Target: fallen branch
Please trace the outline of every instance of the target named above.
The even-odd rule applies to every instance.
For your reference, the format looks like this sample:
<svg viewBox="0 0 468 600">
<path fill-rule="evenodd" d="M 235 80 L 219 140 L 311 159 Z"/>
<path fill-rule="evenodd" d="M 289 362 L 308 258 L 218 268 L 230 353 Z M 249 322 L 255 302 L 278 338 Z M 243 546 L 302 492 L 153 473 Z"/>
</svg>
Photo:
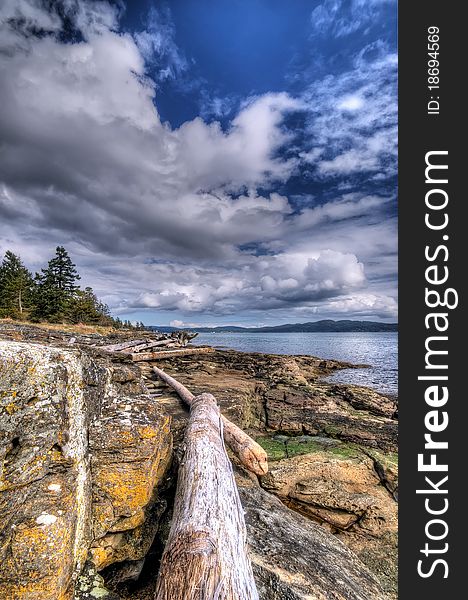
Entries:
<svg viewBox="0 0 468 600">
<path fill-rule="evenodd" d="M 247 550 L 244 514 L 230 463 L 223 444 L 222 422 L 216 400 L 211 394 L 203 394 L 191 400 L 190 417 L 185 436 L 185 454 L 179 469 L 177 489 L 172 523 L 167 543 L 162 558 L 155 594 L 155 600 L 258 600 L 258 595 Z"/>
<path fill-rule="evenodd" d="M 250 471 L 258 475 L 265 475 L 268 471 L 268 462 L 267 455 L 264 449 L 241 429 L 221 414 L 224 433 L 224 439 L 226 443 L 239 458 L 242 464 Z M 195 397 L 185 386 L 157 367 L 153 367 L 153 371 L 157 376 L 174 389 L 183 401 L 191 407 Z"/>
<path fill-rule="evenodd" d="M 129 357 L 133 362 L 161 360 L 175 356 L 182 356 L 194 354 L 206 353 L 213 352 L 213 348 L 209 347 L 199 347 L 195 348 L 191 348 L 177 350 L 163 351 L 151 353 L 135 353 L 129 354 Z"/>
</svg>

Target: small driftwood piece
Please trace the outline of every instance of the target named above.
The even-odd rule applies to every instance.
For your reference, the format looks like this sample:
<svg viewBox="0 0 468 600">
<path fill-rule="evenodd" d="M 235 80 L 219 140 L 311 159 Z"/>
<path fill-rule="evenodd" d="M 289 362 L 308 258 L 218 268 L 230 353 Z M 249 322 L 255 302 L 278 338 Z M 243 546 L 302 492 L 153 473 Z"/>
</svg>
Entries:
<svg viewBox="0 0 468 600">
<path fill-rule="evenodd" d="M 132 353 L 127 356 L 134 362 L 161 360 L 175 356 L 182 356 L 194 354 L 206 353 L 213 352 L 213 348 L 209 347 L 199 347 L 195 348 L 187 348 L 175 350 L 170 350 L 157 352 L 139 353 Z"/>
<path fill-rule="evenodd" d="M 193 339 L 198 336 L 198 333 L 192 333 L 185 331 L 177 331 L 179 332 L 174 332 L 170 335 L 179 343 L 183 346 L 185 346 Z"/>
<path fill-rule="evenodd" d="M 267 455 L 264 449 L 241 429 L 221 414 L 221 419 L 223 424 L 224 438 L 225 442 L 238 457 L 242 464 L 250 471 L 258 475 L 265 475 L 268 471 L 268 462 Z M 190 406 L 196 397 L 182 384 L 157 367 L 153 367 L 153 371 L 157 376 L 174 389 L 183 401 Z"/>
<path fill-rule="evenodd" d="M 167 543 L 162 558 L 154 600 L 258 600 L 258 595 L 247 550 L 246 529 L 243 510 L 229 460 L 223 442 L 223 426 L 216 400 L 211 394 L 203 394 L 192 399 L 190 407 L 190 417 L 185 436 L 185 454 L 179 469 L 177 489 L 172 523 Z"/>
</svg>

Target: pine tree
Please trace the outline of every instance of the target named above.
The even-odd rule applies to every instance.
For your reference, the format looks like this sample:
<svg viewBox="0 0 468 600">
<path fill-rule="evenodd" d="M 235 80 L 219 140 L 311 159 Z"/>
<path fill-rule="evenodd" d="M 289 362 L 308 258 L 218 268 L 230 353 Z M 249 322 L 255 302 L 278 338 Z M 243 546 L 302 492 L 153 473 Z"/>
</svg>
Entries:
<svg viewBox="0 0 468 600">
<path fill-rule="evenodd" d="M 72 295 L 79 287 L 75 285 L 75 282 L 80 279 L 80 276 L 76 270 L 76 265 L 72 262 L 68 253 L 63 246 L 58 246 L 56 249 L 56 254 L 54 258 L 49 261 L 47 269 L 42 269 L 43 275 L 51 281 L 55 287 L 69 295 Z"/>
<path fill-rule="evenodd" d="M 9 251 L 7 251 L 0 267 L 0 316 L 16 318 L 22 318 L 25 309 L 31 306 L 33 283 L 31 274 L 22 263 L 20 257 Z"/>
<path fill-rule="evenodd" d="M 56 247 L 56 255 L 49 261 L 46 269 L 42 269 L 40 274 L 36 274 L 36 287 L 34 317 L 39 320 L 59 321 L 67 319 L 67 311 L 71 302 L 75 299 L 79 287 L 74 283 L 81 278 L 76 270 L 76 266 L 71 260 L 67 252 L 63 246 Z"/>
</svg>

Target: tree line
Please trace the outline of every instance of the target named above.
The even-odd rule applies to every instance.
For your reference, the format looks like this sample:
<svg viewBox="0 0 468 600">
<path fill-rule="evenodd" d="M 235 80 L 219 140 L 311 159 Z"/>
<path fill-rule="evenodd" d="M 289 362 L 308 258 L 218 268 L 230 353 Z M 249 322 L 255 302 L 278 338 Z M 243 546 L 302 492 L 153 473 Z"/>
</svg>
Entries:
<svg viewBox="0 0 468 600">
<path fill-rule="evenodd" d="M 129 321 L 124 321 L 111 316 L 108 306 L 98 299 L 91 287 L 81 289 L 77 283 L 81 278 L 64 246 L 58 246 L 53 257 L 49 261 L 46 267 L 34 276 L 24 265 L 20 257 L 8 250 L 5 254 L 0 267 L 0 317 L 26 321 L 58 323 L 89 324 L 122 328 L 135 328 Z M 145 328 L 143 323 L 137 323 L 136 328 Z"/>
</svg>

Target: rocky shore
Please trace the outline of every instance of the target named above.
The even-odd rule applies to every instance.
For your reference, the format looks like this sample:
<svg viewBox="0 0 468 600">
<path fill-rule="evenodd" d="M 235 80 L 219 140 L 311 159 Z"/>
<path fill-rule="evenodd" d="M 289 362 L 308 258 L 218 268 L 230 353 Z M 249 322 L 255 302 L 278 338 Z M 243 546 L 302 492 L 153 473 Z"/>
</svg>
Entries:
<svg viewBox="0 0 468 600">
<path fill-rule="evenodd" d="M 123 338 L 87 335 L 10 325 L 0 326 L 0 455 L 3 463 L 0 484 L 0 598 L 43 600 L 98 598 L 151 599 L 170 519 L 187 412 L 175 393 L 152 375 L 150 363 L 133 364 L 102 352 L 98 346 Z M 284 356 L 218 351 L 159 360 L 157 365 L 196 393 L 208 391 L 215 395 L 223 413 L 262 445 L 269 455 L 269 474 L 259 478 L 244 471 L 232 456 L 247 522 L 252 562 L 262 600 L 384 600 L 396 597 L 396 554 L 398 482 L 396 401 L 366 388 L 326 383 L 323 377 L 350 364 L 306 356 Z"/>
</svg>

